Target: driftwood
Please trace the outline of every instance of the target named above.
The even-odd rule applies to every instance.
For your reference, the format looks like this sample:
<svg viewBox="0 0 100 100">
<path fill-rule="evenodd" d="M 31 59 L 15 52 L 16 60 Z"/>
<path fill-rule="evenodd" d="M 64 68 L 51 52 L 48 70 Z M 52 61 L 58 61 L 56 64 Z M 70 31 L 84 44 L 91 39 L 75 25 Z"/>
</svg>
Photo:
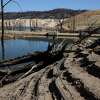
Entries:
<svg viewBox="0 0 100 100">
<path fill-rule="evenodd" d="M 39 68 L 40 69 L 42 65 L 43 67 L 42 68 L 46 66 L 50 63 L 53 63 L 55 60 L 54 61 L 55 57 L 56 57 L 59 55 L 63 54 L 64 49 L 66 45 L 66 43 L 64 39 L 60 44 L 55 46 L 54 43 L 51 50 L 49 51 L 48 52 L 47 58 L 46 62 L 41 62 L 31 67 L 31 69 L 23 75 L 20 79 L 21 79 L 27 76 L 33 72 L 37 70 L 34 70 L 35 68 L 38 69 Z M 51 57 L 52 59 L 50 62 Z M 60 57 L 58 57 L 58 58 L 59 58 Z M 57 61 L 57 58 L 56 59 Z M 51 61 L 52 61 L 53 62 L 51 62 Z"/>
<path fill-rule="evenodd" d="M 33 61 L 33 60 L 37 62 L 43 59 L 40 59 L 43 57 L 44 59 L 44 54 L 45 56 L 46 52 L 35 52 L 35 53 L 27 55 L 21 57 L 17 57 L 17 58 L 7 60 L 0 62 L 0 67 L 3 67 L 10 66 L 23 63 Z"/>
<path fill-rule="evenodd" d="M 12 59 L 7 60 L 0 62 L 0 67 L 3 67 L 10 66 L 23 63 L 31 61 L 33 61 L 37 63 L 41 61 L 44 61 L 48 58 L 55 55 L 56 55 L 60 54 L 58 53 L 64 51 L 65 48 L 67 43 L 66 42 L 64 39 L 60 44 L 55 44 L 55 42 L 51 45 L 47 51 L 43 52 L 36 52 L 32 54 L 27 55 L 20 57 L 19 57 Z"/>
<path fill-rule="evenodd" d="M 18 79 L 19 80 L 29 75 L 34 72 L 34 69 L 44 64 L 42 63 L 38 63 L 40 64 L 37 64 L 33 66 L 32 67 L 31 69 Z"/>
<path fill-rule="evenodd" d="M 1 70 L 0 76 L 1 76 L 0 80 L 1 78 L 0 83 L 2 87 L 3 83 L 6 84 L 6 83 L 10 83 L 17 80 L 17 78 L 13 78 L 17 75 L 22 73 L 27 73 L 28 70 L 33 69 L 30 67 L 34 66 L 36 66 L 34 62 L 33 63 L 27 64 L 23 66 L 22 64 L 23 67 L 21 68 L 19 68 L 15 70 L 13 70 L 9 72 L 8 71 L 2 72 Z M 12 79 L 9 79 L 10 76 L 13 76 Z M 16 67 L 19 66 L 18 64 Z M 13 65 L 13 67 L 14 67 L 14 66 Z M 34 68 L 35 68 L 36 67 L 34 67 Z M 23 75 L 24 74 L 22 74 L 22 75 Z"/>
<path fill-rule="evenodd" d="M 30 60 L 35 61 L 36 65 L 33 64 L 35 63 L 31 64 L 25 66 L 21 69 L 16 70 L 9 73 L 10 74 L 6 73 L 2 73 L 6 75 L 1 79 L 1 83 L 9 76 L 15 75 L 23 72 L 26 73 L 19 78 L 17 79 L 19 80 L 33 73 L 34 72 L 36 72 L 44 68 L 50 64 L 51 64 L 60 59 L 63 57 L 63 53 L 64 49 L 66 46 L 66 41 L 64 40 L 59 44 L 53 44 L 51 47 L 51 49 L 46 51 L 47 52 L 37 53 L 34 55 L 27 56 L 23 58 L 20 58 L 18 61 L 18 59 L 14 61 L 13 59 L 10 63 L 9 61 L 1 63 L 1 66 L 10 66 L 15 64 L 20 63 L 27 60 L 32 59 Z"/>
</svg>

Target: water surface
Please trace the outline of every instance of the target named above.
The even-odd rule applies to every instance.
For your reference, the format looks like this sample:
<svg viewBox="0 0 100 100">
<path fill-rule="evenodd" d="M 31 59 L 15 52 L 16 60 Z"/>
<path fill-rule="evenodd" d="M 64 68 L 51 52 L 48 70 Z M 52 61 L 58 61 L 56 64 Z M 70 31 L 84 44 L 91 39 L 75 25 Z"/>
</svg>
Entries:
<svg viewBox="0 0 100 100">
<path fill-rule="evenodd" d="M 43 40 L 45 39 L 34 39 L 28 40 L 22 39 L 18 39 L 12 40 L 14 39 L 10 40 L 4 40 L 4 48 L 2 48 L 1 41 L 0 42 L 0 60 L 5 59 L 15 58 L 16 57 L 28 54 L 29 53 L 31 53 L 35 51 L 46 51 L 48 47 L 48 40 L 47 39 Z"/>
</svg>

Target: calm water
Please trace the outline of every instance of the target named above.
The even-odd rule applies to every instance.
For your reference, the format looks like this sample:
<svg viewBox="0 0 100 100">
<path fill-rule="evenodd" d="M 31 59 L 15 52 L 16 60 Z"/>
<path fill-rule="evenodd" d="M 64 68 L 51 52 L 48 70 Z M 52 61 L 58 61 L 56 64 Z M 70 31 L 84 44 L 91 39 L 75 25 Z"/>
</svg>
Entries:
<svg viewBox="0 0 100 100">
<path fill-rule="evenodd" d="M 1 42 L 0 43 L 0 60 L 5 59 L 13 58 L 24 55 L 30 53 L 31 53 L 35 51 L 43 51 L 47 50 L 48 44 L 48 40 L 40 39 L 36 40 L 38 39 L 29 40 L 18 39 L 14 40 L 5 40 L 4 43 L 4 49 L 2 49 Z"/>
</svg>

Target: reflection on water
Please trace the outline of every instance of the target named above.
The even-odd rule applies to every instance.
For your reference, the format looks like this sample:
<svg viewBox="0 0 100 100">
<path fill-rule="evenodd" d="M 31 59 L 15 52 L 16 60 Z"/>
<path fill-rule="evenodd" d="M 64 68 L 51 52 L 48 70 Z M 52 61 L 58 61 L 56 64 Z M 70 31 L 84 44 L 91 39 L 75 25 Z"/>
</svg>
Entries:
<svg viewBox="0 0 100 100">
<path fill-rule="evenodd" d="M 4 44 L 0 43 L 1 44 L 0 47 L 0 59 L 6 59 L 13 58 L 24 55 L 30 53 L 34 52 L 35 51 L 43 51 L 47 50 L 48 46 L 48 40 L 43 40 L 45 39 L 39 40 L 41 39 L 36 40 L 38 39 L 28 40 L 21 39 L 17 39 L 15 40 L 4 40 Z"/>
</svg>

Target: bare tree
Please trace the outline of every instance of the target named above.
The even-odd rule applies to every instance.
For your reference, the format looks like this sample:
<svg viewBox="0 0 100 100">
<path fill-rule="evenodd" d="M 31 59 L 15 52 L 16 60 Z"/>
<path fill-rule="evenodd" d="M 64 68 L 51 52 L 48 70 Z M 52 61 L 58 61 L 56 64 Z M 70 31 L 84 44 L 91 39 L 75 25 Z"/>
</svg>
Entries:
<svg viewBox="0 0 100 100">
<path fill-rule="evenodd" d="M 2 31 L 1 42 L 3 45 L 4 35 L 4 5 L 3 0 L 1 0 L 1 11 L 2 23 L 1 22 Z"/>
</svg>

